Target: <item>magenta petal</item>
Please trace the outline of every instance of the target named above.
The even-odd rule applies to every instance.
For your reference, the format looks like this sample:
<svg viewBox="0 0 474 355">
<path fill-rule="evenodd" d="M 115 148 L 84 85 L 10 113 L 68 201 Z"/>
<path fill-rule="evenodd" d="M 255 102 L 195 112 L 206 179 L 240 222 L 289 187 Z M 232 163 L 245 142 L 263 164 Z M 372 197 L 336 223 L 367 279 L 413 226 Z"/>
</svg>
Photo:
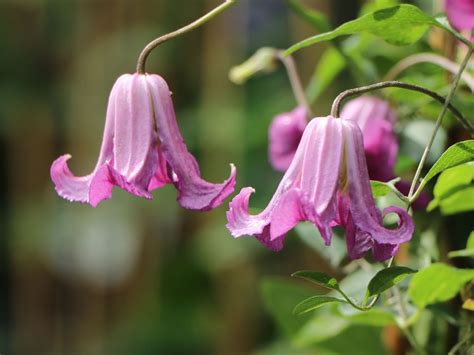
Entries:
<svg viewBox="0 0 474 355">
<path fill-rule="evenodd" d="M 384 181 L 388 181 L 394 178 L 394 170 L 398 149 L 398 142 L 393 127 L 396 119 L 396 115 L 387 101 L 375 97 L 367 96 L 362 96 L 348 102 L 342 111 L 341 116 L 344 119 L 351 120 L 357 123 L 362 132 L 363 136 L 364 147 L 369 175 L 372 180 Z"/>
<path fill-rule="evenodd" d="M 50 172 L 51 178 L 55 186 L 56 192 L 62 197 L 70 201 L 83 202 L 89 202 L 89 187 L 93 174 L 81 177 L 75 177 L 71 172 L 66 162 L 72 157 L 68 154 L 65 155 L 61 156 L 54 161 L 51 167 Z"/>
<path fill-rule="evenodd" d="M 148 188 L 148 192 L 173 182 L 170 176 L 172 173 L 169 168 L 165 158 L 162 152 L 160 146 L 156 149 L 158 150 L 157 161 L 156 165 L 155 172 L 151 179 Z"/>
<path fill-rule="evenodd" d="M 289 166 L 294 156 L 306 125 L 307 111 L 304 107 L 298 107 L 290 112 L 277 115 L 273 120 L 269 128 L 269 160 L 273 168 L 276 170 L 284 172 Z"/>
<path fill-rule="evenodd" d="M 449 20 L 453 27 L 459 30 L 470 30 L 474 28 L 474 1 L 470 0 L 446 0 L 445 5 L 446 12 Z"/>
<path fill-rule="evenodd" d="M 370 234 L 375 241 L 382 244 L 391 244 L 396 245 L 407 241 L 411 239 L 414 229 L 414 225 L 412 219 L 404 210 L 397 207 L 392 207 L 385 209 L 384 213 L 395 212 L 399 216 L 400 221 L 397 229 L 386 229 L 380 219 L 380 214 L 376 207 L 372 196 L 363 148 L 362 133 L 356 124 L 348 120 L 344 120 L 345 146 L 347 173 L 350 202 L 350 209 L 352 217 L 356 226 L 362 231 Z"/>
<path fill-rule="evenodd" d="M 389 259 L 394 256 L 395 256 L 399 249 L 399 245 L 385 244 L 380 244 L 376 242 L 374 242 L 374 244 L 372 248 L 372 253 L 374 257 L 375 260 L 380 261 L 384 261 Z"/>
<path fill-rule="evenodd" d="M 170 92 L 167 84 L 159 75 L 147 75 L 147 80 L 150 87 L 157 121 L 158 131 L 161 143 L 161 148 L 166 159 L 176 177 L 174 182 L 179 192 L 178 201 L 182 207 L 197 210 L 210 210 L 220 205 L 227 196 L 233 192 L 234 188 L 236 171 L 235 167 L 231 164 L 231 173 L 229 178 L 221 184 L 216 184 L 210 183 L 202 179 L 198 168 L 194 158 L 188 151 L 178 127 Z"/>
</svg>

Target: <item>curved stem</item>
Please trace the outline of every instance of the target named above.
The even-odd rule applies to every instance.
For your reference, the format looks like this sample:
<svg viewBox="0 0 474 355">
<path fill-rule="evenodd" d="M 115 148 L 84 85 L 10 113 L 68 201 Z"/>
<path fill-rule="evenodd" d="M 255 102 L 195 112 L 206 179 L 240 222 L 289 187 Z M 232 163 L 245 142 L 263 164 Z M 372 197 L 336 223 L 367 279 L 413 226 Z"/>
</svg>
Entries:
<svg viewBox="0 0 474 355">
<path fill-rule="evenodd" d="M 429 96 L 438 101 L 447 107 L 443 110 L 449 109 L 470 134 L 474 134 L 474 127 L 451 103 L 450 105 L 451 98 L 446 99 L 435 92 L 423 87 L 417 85 L 396 81 L 387 81 L 347 90 L 337 96 L 333 103 L 331 111 L 331 115 L 336 118 L 339 117 L 342 102 L 349 97 L 360 95 L 365 93 L 390 87 L 396 87 L 419 92 Z"/>
<path fill-rule="evenodd" d="M 421 188 L 418 188 L 415 194 L 415 188 L 417 184 L 420 177 L 421 173 L 430 151 L 439 128 L 440 128 L 443 119 L 453 97 L 458 87 L 462 74 L 466 67 L 473 53 L 474 49 L 471 45 L 468 50 L 466 55 L 462 63 L 458 72 L 454 78 L 452 86 L 447 98 L 444 103 L 443 107 L 437 119 L 434 130 L 426 147 L 421 158 L 413 179 L 409 192 L 408 197 L 410 201 L 408 207 L 414 202 L 421 192 Z M 472 129 L 470 132 L 472 133 Z"/>
<path fill-rule="evenodd" d="M 188 32 L 204 24 L 217 15 L 235 3 L 238 0 L 225 0 L 225 2 L 215 8 L 205 15 L 190 24 L 175 31 L 162 36 L 154 40 L 147 45 L 142 51 L 139 56 L 136 69 L 139 74 L 145 74 L 145 69 L 146 61 L 151 51 L 162 43 Z"/>
<path fill-rule="evenodd" d="M 442 56 L 430 53 L 421 53 L 419 54 L 411 55 L 404 59 L 399 62 L 391 68 L 384 78 L 384 81 L 389 81 L 393 80 L 402 72 L 408 68 L 414 65 L 421 63 L 429 63 L 437 65 L 454 74 L 458 72 L 460 68 L 460 65 Z M 463 73 L 461 78 L 472 91 L 474 91 L 474 77 L 466 73 Z"/>
<path fill-rule="evenodd" d="M 306 98 L 303 86 L 300 78 L 298 74 L 294 60 L 292 56 L 284 56 L 284 51 L 279 50 L 276 54 L 276 56 L 284 65 L 286 69 L 287 73 L 292 89 L 294 95 L 297 102 L 299 106 L 304 106 L 310 116 L 311 114 L 311 110 Z"/>
</svg>

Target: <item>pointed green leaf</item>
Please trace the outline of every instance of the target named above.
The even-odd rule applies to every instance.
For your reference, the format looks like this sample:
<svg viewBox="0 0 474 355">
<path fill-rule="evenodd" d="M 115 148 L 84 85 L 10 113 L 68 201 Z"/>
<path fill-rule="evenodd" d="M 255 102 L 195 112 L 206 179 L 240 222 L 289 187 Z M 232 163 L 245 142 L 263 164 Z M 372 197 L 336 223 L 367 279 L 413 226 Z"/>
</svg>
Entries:
<svg viewBox="0 0 474 355">
<path fill-rule="evenodd" d="M 369 297 L 377 295 L 387 290 L 400 282 L 404 279 L 411 274 L 415 273 L 416 271 L 407 267 L 394 266 L 392 267 L 386 268 L 378 272 L 370 281 L 367 288 L 367 296 Z"/>
<path fill-rule="evenodd" d="M 468 45 L 470 42 L 448 26 L 442 18 L 434 18 L 428 15 L 415 6 L 406 4 L 395 6 L 371 12 L 356 19 L 345 23 L 334 30 L 308 38 L 292 46 L 286 50 L 286 54 L 288 55 L 298 50 L 316 43 L 333 39 L 343 35 L 349 35 L 357 33 L 366 32 L 370 33 L 394 45 L 408 45 L 414 43 L 420 39 L 430 26 L 439 27 L 449 32 Z"/>
<path fill-rule="evenodd" d="M 467 162 L 474 161 L 474 140 L 467 140 L 455 144 L 449 147 L 441 156 L 432 167 L 423 179 L 419 187 L 422 188 L 434 177 L 445 170 Z"/>
<path fill-rule="evenodd" d="M 474 279 L 474 269 L 459 269 L 440 263 L 435 263 L 426 268 L 419 271 L 411 280 L 408 291 L 408 295 L 417 307 L 423 308 L 430 304 L 446 301 L 457 295 L 465 283 Z"/>
<path fill-rule="evenodd" d="M 336 302 L 343 303 L 347 303 L 345 300 L 333 297 L 327 296 L 321 296 L 317 295 L 309 298 L 303 301 L 296 305 L 293 311 L 293 314 L 300 315 L 314 310 L 326 304 Z"/>
<path fill-rule="evenodd" d="M 390 193 L 391 189 L 389 185 L 386 183 L 378 181 L 372 180 L 370 182 L 371 186 L 372 194 L 374 198 L 385 196 Z"/>
<path fill-rule="evenodd" d="M 470 233 L 470 234 L 467 241 L 466 247 L 465 249 L 453 251 L 448 253 L 449 258 L 460 257 L 474 257 L 474 231 Z"/>
<path fill-rule="evenodd" d="M 326 288 L 334 290 L 340 290 L 338 282 L 335 278 L 321 272 L 307 271 L 299 271 L 292 274 L 292 276 L 304 279 L 317 284 Z"/>
</svg>

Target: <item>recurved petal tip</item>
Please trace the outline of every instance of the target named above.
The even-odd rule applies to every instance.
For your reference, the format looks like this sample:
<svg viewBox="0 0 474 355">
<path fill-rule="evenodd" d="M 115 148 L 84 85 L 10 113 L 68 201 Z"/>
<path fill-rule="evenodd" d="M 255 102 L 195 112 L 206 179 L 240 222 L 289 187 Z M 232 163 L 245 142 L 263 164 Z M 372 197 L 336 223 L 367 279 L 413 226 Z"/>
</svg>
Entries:
<svg viewBox="0 0 474 355">
<path fill-rule="evenodd" d="M 91 175 L 89 175 L 82 177 L 77 177 L 72 174 L 66 162 L 71 158 L 71 154 L 65 154 L 56 159 L 52 164 L 50 170 L 51 178 L 55 186 L 55 189 L 60 196 L 70 201 L 80 202 L 85 203 L 89 202 L 89 196 L 88 191 Z"/>
<path fill-rule="evenodd" d="M 197 174 L 188 174 L 188 180 L 180 179 L 175 183 L 179 191 L 178 202 L 182 207 L 193 210 L 206 211 L 211 210 L 217 207 L 234 191 L 236 174 L 236 167 L 230 163 L 231 171 L 229 178 L 220 184 L 216 184 L 205 181 Z"/>
<path fill-rule="evenodd" d="M 233 198 L 229 205 L 229 209 L 226 213 L 228 222 L 226 226 L 227 228 L 234 237 L 238 237 L 246 235 L 250 235 L 261 234 L 266 225 L 270 222 L 265 219 L 262 219 L 257 216 L 250 215 L 248 210 L 249 208 L 249 201 L 251 194 L 256 191 L 250 187 L 244 187 L 240 192 L 240 193 Z"/>
</svg>

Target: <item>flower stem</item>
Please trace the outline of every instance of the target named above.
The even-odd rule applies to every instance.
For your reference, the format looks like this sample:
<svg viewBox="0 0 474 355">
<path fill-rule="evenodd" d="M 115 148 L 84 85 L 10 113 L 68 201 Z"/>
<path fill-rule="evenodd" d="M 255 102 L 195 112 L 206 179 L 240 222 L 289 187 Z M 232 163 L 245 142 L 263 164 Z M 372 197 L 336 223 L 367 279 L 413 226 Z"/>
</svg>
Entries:
<svg viewBox="0 0 474 355">
<path fill-rule="evenodd" d="M 460 66 L 459 70 L 453 80 L 452 86 L 447 98 L 446 99 L 438 117 L 433 132 L 420 160 L 419 164 L 414 176 L 409 192 L 408 197 L 410 201 L 409 206 L 414 202 L 421 192 L 420 188 L 415 192 L 415 188 L 417 184 L 420 177 L 421 173 L 430 151 L 437 133 L 441 125 L 443 119 L 449 106 L 451 101 L 454 96 L 459 85 L 460 80 L 463 72 L 467 66 L 472 55 L 474 50 L 474 46 L 470 46 L 464 59 Z M 472 133 L 472 129 L 470 132 Z"/>
<path fill-rule="evenodd" d="M 442 56 L 436 54 L 428 53 L 422 53 L 409 56 L 399 62 L 391 68 L 384 78 L 384 81 L 390 81 L 395 79 L 402 72 L 408 68 L 414 65 L 421 63 L 429 63 L 437 65 L 454 74 L 458 72 L 460 68 L 460 65 Z M 463 73 L 461 78 L 472 91 L 474 91 L 474 77 L 467 73 Z"/>
<path fill-rule="evenodd" d="M 339 94 L 334 101 L 331 110 L 331 115 L 336 118 L 340 116 L 341 105 L 343 101 L 349 97 L 360 95 L 369 92 L 391 87 L 396 87 L 419 92 L 429 96 L 443 104 L 444 112 L 449 109 L 468 131 L 471 135 L 474 134 L 474 127 L 450 102 L 452 97 L 445 98 L 433 91 L 417 85 L 396 81 L 387 81 L 347 90 Z M 459 83 L 459 76 L 458 81 Z"/>
<path fill-rule="evenodd" d="M 286 69 L 287 73 L 292 89 L 294 95 L 297 102 L 299 106 L 304 106 L 310 116 L 311 114 L 311 110 L 305 95 L 304 89 L 296 68 L 293 57 L 291 55 L 287 56 L 284 55 L 284 51 L 279 50 L 276 54 L 276 56 L 284 65 Z"/>
<path fill-rule="evenodd" d="M 148 57 L 152 50 L 161 44 L 169 40 L 186 33 L 204 24 L 229 7 L 236 3 L 237 0 L 225 0 L 223 3 L 192 23 L 173 32 L 164 35 L 150 42 L 142 51 L 139 56 L 136 69 L 139 74 L 145 74 L 145 69 L 146 61 Z"/>
</svg>

